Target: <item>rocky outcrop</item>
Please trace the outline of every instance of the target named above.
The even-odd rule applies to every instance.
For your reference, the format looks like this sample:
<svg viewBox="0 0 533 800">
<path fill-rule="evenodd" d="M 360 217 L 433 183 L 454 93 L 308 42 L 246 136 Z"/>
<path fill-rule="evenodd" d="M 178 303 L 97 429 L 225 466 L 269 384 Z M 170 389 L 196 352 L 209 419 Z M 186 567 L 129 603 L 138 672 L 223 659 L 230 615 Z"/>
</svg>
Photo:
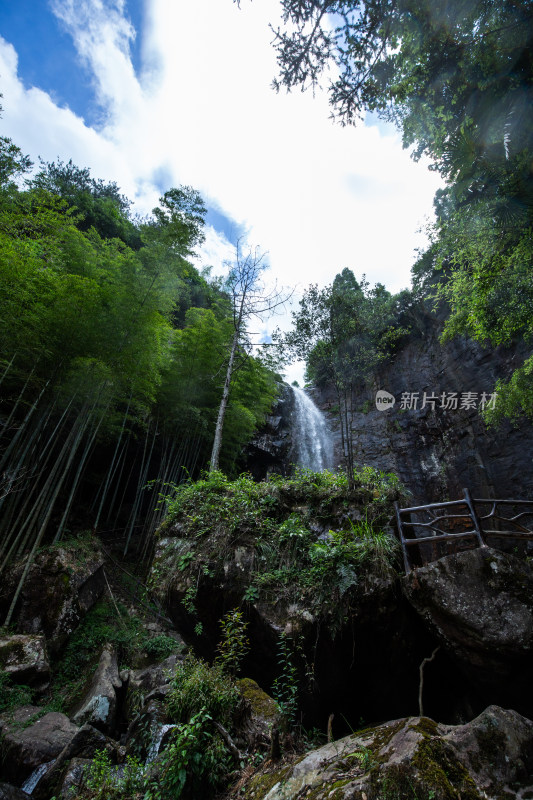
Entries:
<svg viewBox="0 0 533 800">
<path fill-rule="evenodd" d="M 14 711 L 0 716 L 0 733 L 2 737 L 2 754 L 3 760 L 2 777 L 20 785 L 39 766 L 55 759 L 70 742 L 78 731 L 78 727 L 63 714 L 56 712 L 50 712 L 31 722 L 43 712 L 37 706 L 24 706 Z"/>
<path fill-rule="evenodd" d="M 63 800 L 68 800 L 79 795 L 86 771 L 90 768 L 92 761 L 89 759 L 75 757 L 70 763 L 66 772 L 60 788 L 59 797 Z"/>
<path fill-rule="evenodd" d="M 292 425 L 292 412 L 294 404 L 293 394 L 288 384 L 282 383 L 279 387 L 279 396 L 273 406 L 271 413 L 267 418 L 264 425 L 259 429 L 245 449 L 243 455 L 243 470 L 251 473 L 255 480 L 261 480 L 273 473 L 283 475 L 290 474 L 292 467 L 291 463 L 292 441 L 291 431 Z"/>
<path fill-rule="evenodd" d="M 138 670 L 131 670 L 126 677 L 125 684 L 127 688 L 125 704 L 125 715 L 128 722 L 132 723 L 139 715 L 142 709 L 153 700 L 160 701 L 165 697 L 169 690 L 171 677 L 175 670 L 176 665 L 184 656 L 180 655 L 172 655 L 163 661 Z"/>
<path fill-rule="evenodd" d="M 516 347 L 488 349 L 469 339 L 459 337 L 443 345 L 438 341 L 443 328 L 444 312 L 432 313 L 427 310 L 419 316 L 419 326 L 400 346 L 395 354 L 376 371 L 369 386 L 361 384 L 354 397 L 354 405 L 358 410 L 353 419 L 354 458 L 357 464 L 367 464 L 386 472 L 394 472 L 413 494 L 413 505 L 460 497 L 465 486 L 477 497 L 507 497 L 526 499 L 533 497 L 533 490 L 530 452 L 533 446 L 533 427 L 525 422 L 515 429 L 508 421 L 497 428 L 486 428 L 479 411 L 482 393 L 491 394 L 498 378 L 504 378 L 523 361 L 524 353 Z M 440 395 L 456 392 L 460 402 L 462 392 L 475 392 L 475 407 L 468 409 L 441 408 Z M 336 418 L 327 411 L 338 403 L 333 388 L 327 387 L 314 395 L 314 399 L 330 418 L 332 427 L 339 428 Z M 375 397 L 380 388 L 394 395 L 396 402 L 382 411 L 376 408 Z M 403 393 L 418 395 L 417 408 L 401 409 Z M 434 409 L 430 402 L 422 409 L 424 394 L 437 396 Z M 337 464 L 343 458 L 338 434 L 336 444 Z"/>
<path fill-rule="evenodd" d="M 260 770 L 229 797 L 247 800 L 286 800 L 298 797 L 309 797 L 315 800 L 379 800 L 383 798 L 431 798 L 435 800 L 483 800 L 488 797 L 526 797 L 533 788 L 533 723 L 515 712 L 492 706 L 468 724 L 457 726 L 440 725 L 425 717 L 401 719 L 330 743 L 298 759 L 292 765 Z"/>
<path fill-rule="evenodd" d="M 327 607 L 321 617 L 305 598 L 295 601 L 280 597 L 277 602 L 256 601 L 244 604 L 248 625 L 246 633 L 252 645 L 244 663 L 245 672 L 267 690 L 279 674 L 278 647 L 280 634 L 284 633 L 302 646 L 299 661 L 300 680 L 303 688 L 300 699 L 308 724 L 325 728 L 328 715 L 334 711 L 342 730 L 342 717 L 375 719 L 403 711 L 416 710 L 418 666 L 430 646 L 427 635 L 404 599 L 395 580 L 375 578 L 345 591 L 342 600 L 331 598 L 337 616 L 329 616 Z M 165 595 L 168 611 L 176 626 L 194 644 L 196 651 L 211 659 L 220 638 L 220 618 L 228 610 L 244 603 L 245 591 L 250 584 L 254 557 L 254 545 L 236 544 L 228 551 L 219 539 L 219 546 L 225 554 L 218 574 L 194 574 L 197 585 L 193 613 L 188 612 L 185 602 L 191 579 L 189 571 L 176 570 L 176 561 L 186 553 L 189 543 L 169 537 L 159 541 L 154 566 L 159 574 L 167 570 L 174 577 Z M 203 627 L 201 637 L 194 633 L 199 621 Z M 304 679 L 312 663 L 312 682 Z"/>
<path fill-rule="evenodd" d="M 81 725 L 88 723 L 105 732 L 110 732 L 115 727 L 117 707 L 117 692 L 122 686 L 122 682 L 119 676 L 116 654 L 112 647 L 106 646 L 102 652 L 99 663 L 84 699 L 72 717 L 76 724 Z"/>
<path fill-rule="evenodd" d="M 103 568 L 103 558 L 94 539 L 90 540 L 84 539 L 78 543 L 61 546 L 53 546 L 38 553 L 29 571 L 15 610 L 14 620 L 17 633 L 45 635 L 50 655 L 57 654 L 84 616 L 102 594 L 105 587 Z M 0 613 L 4 619 L 24 568 L 23 562 L 2 579 L 0 591 Z"/>
<path fill-rule="evenodd" d="M 41 691 L 48 686 L 50 679 L 50 668 L 46 648 L 46 642 L 44 636 L 20 635 L 4 636 L 0 637 L 0 669 L 7 673 L 13 682 L 29 686 L 37 691 Z"/>
<path fill-rule="evenodd" d="M 58 787 L 64 784 L 67 775 L 76 760 L 82 760 L 85 764 L 89 764 L 96 751 L 106 751 L 115 757 L 118 747 L 117 743 L 106 736 L 100 731 L 86 723 L 77 731 L 39 781 L 32 793 L 33 800 L 48 800 L 51 796 L 55 796 Z"/>
<path fill-rule="evenodd" d="M 243 699 L 240 717 L 238 724 L 239 735 L 243 741 L 243 747 L 249 752 L 258 753 L 271 747 L 273 731 L 280 725 L 280 718 L 278 705 L 256 682 L 248 678 L 242 678 L 236 682 Z"/>
<path fill-rule="evenodd" d="M 533 572 L 527 562 L 487 547 L 447 556 L 413 571 L 402 580 L 403 591 L 443 650 L 449 655 L 480 693 L 500 702 L 519 708 L 529 716 L 533 716 L 530 683 L 533 666 Z"/>
</svg>

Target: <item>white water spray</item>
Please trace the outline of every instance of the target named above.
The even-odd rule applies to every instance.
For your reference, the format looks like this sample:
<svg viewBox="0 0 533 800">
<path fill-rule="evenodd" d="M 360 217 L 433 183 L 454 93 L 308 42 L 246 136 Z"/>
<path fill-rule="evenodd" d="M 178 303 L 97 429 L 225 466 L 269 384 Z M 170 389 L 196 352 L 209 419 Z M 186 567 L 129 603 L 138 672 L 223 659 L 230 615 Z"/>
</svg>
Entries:
<svg viewBox="0 0 533 800">
<path fill-rule="evenodd" d="M 333 448 L 331 435 L 328 429 L 325 417 L 307 394 L 301 388 L 292 387 L 294 394 L 293 429 L 293 447 L 294 459 L 298 466 L 317 472 L 333 468 Z"/>
<path fill-rule="evenodd" d="M 21 787 L 23 791 L 30 795 L 36 787 L 40 780 L 48 771 L 55 762 L 56 758 L 37 767 L 31 775 L 27 779 Z"/>
<path fill-rule="evenodd" d="M 152 740 L 150 748 L 148 752 L 145 764 L 147 766 L 155 760 L 159 752 L 165 734 L 171 729 L 178 726 L 175 724 L 165 724 L 153 731 L 152 736 Z"/>
</svg>

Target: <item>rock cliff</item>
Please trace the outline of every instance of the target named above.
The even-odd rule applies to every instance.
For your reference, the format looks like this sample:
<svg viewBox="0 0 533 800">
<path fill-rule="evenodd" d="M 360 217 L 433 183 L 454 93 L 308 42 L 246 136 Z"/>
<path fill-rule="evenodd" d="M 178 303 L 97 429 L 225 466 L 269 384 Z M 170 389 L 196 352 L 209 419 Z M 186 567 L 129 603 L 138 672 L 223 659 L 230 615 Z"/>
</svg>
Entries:
<svg viewBox="0 0 533 800">
<path fill-rule="evenodd" d="M 442 345 L 439 340 L 443 327 L 444 313 L 432 313 L 428 310 L 421 316 L 419 328 L 411 333 L 392 358 L 376 371 L 371 386 L 361 385 L 354 399 L 357 410 L 353 419 L 355 462 L 394 472 L 412 493 L 414 505 L 462 496 L 462 487 L 467 486 L 475 497 L 512 497 L 527 499 L 533 497 L 533 467 L 531 453 L 533 446 L 533 428 L 528 422 L 514 428 L 508 421 L 498 428 L 487 428 L 479 412 L 482 393 L 490 395 L 498 378 L 505 378 L 524 358 L 520 347 L 488 349 L 471 340 L 461 337 Z M 335 417 L 330 410 L 337 403 L 332 386 L 315 392 L 315 400 L 330 418 L 335 430 Z M 475 408 L 440 408 L 442 393 L 446 394 L 445 403 L 455 391 L 461 406 L 461 393 L 474 392 Z M 396 402 L 383 411 L 376 409 L 375 394 L 380 388 L 393 395 Z M 401 401 L 403 393 L 418 395 L 417 408 L 401 409 Z M 424 394 L 438 397 L 434 409 L 428 401 L 423 408 Z M 337 435 L 337 460 L 342 461 L 340 441 Z"/>
</svg>

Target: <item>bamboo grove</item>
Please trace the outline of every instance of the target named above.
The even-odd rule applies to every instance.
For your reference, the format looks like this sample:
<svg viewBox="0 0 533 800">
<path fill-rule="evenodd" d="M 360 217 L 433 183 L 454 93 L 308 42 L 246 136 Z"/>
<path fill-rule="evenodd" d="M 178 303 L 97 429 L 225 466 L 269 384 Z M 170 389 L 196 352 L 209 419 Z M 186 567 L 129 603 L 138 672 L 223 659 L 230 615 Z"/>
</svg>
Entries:
<svg viewBox="0 0 533 800">
<path fill-rule="evenodd" d="M 166 513 L 160 502 L 160 492 L 207 467 L 233 330 L 231 304 L 222 284 L 201 273 L 191 264 L 194 248 L 202 242 L 205 210 L 201 197 L 187 186 L 167 191 L 148 219 L 133 219 L 129 204 L 115 184 L 94 180 L 88 171 L 66 163 L 44 164 L 32 175 L 31 164 L 12 141 L 3 138 L 0 147 L 0 573 L 25 553 L 32 555 L 43 542 L 58 541 L 73 529 L 81 527 L 123 532 L 125 553 L 133 544 L 146 557 L 150 533 Z M 246 357 L 233 379 L 224 435 L 220 466 L 231 472 L 246 441 L 269 408 L 276 393 L 275 377 L 256 358 Z"/>
</svg>

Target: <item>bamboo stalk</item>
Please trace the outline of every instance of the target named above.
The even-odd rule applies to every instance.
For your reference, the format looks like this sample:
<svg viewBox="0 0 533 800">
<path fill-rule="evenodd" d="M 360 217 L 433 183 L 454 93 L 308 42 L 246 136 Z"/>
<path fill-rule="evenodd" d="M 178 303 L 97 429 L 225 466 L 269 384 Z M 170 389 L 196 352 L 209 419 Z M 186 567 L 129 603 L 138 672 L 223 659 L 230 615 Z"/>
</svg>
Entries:
<svg viewBox="0 0 533 800">
<path fill-rule="evenodd" d="M 50 378 L 43 387 L 38 397 L 28 411 L 21 426 L 17 431 L 10 444 L 0 460 L 0 470 L 3 468 L 11 454 L 12 449 L 14 448 L 23 432 L 24 432 L 44 393 L 50 382 Z"/>
<path fill-rule="evenodd" d="M 96 529 L 98 526 L 104 503 L 106 498 L 112 474 L 114 471 L 114 467 L 124 430 L 129 411 L 132 396 L 130 395 L 125 413 L 124 415 L 120 432 L 106 478 L 99 507 L 94 525 Z"/>
<path fill-rule="evenodd" d="M 127 440 L 123 443 L 121 452 L 118 459 L 116 469 L 120 466 L 120 470 L 117 479 L 114 481 L 115 485 L 114 491 L 107 511 L 106 520 L 107 522 L 110 518 L 115 505 L 116 499 L 121 482 L 125 464 L 126 462 L 126 454 L 130 441 L 129 436 Z"/>
<path fill-rule="evenodd" d="M 15 352 L 3 373 L 1 378 L 0 379 L 0 386 L 8 373 L 10 369 L 17 354 L 17 352 Z"/>
<path fill-rule="evenodd" d="M 86 463 L 88 456 L 91 451 L 102 423 L 106 415 L 109 404 L 107 404 L 94 430 L 92 435 L 88 440 L 82 455 L 80 459 L 63 515 L 52 543 L 57 543 L 62 537 L 63 529 L 68 518 L 81 475 Z"/>
<path fill-rule="evenodd" d="M 80 426 L 76 436 L 61 477 L 57 483 L 46 513 L 27 559 L 22 575 L 9 608 L 4 625 L 7 626 L 10 624 L 14 611 L 31 566 L 34 560 L 35 554 L 42 540 L 52 513 L 54 505 L 73 460 L 87 424 L 87 417 Z"/>
<path fill-rule="evenodd" d="M 138 490 L 131 517 L 131 524 L 128 531 L 124 552 L 125 556 L 128 550 L 135 521 L 141 501 L 142 495 L 142 491 L 146 483 L 149 468 L 156 438 L 158 434 L 158 426 L 156 421 L 149 457 L 146 462 L 146 466 L 144 470 L 141 469 Z M 146 448 L 146 444 L 149 432 L 149 428 L 148 427 L 145 443 L 145 449 L 143 453 L 143 461 Z"/>
</svg>

